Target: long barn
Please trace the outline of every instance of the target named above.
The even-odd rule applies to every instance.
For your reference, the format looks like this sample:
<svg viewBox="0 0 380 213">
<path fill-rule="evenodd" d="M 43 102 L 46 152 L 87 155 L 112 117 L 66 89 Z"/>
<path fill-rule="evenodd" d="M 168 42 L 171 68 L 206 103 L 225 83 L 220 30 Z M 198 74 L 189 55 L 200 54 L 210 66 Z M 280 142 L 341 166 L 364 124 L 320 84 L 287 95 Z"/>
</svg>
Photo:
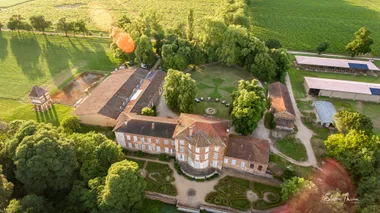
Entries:
<svg viewBox="0 0 380 213">
<path fill-rule="evenodd" d="M 304 86 L 307 93 L 311 95 L 315 95 L 329 97 L 345 99 L 365 101 L 371 102 L 375 102 L 380 103 L 380 84 L 375 84 L 371 83 L 350 81 L 339 80 L 319 78 L 305 77 L 304 80 Z"/>
</svg>

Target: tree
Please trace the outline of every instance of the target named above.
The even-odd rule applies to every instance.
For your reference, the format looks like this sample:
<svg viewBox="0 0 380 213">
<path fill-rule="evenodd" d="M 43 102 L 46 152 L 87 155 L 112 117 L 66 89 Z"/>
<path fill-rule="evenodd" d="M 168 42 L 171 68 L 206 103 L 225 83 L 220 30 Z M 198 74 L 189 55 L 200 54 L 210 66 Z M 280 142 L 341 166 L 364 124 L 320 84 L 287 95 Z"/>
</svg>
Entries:
<svg viewBox="0 0 380 213">
<path fill-rule="evenodd" d="M 9 20 L 7 24 L 7 28 L 13 31 L 16 30 L 18 31 L 23 29 L 24 25 L 24 21 L 23 23 L 24 18 L 20 15 L 12 15 Z"/>
<path fill-rule="evenodd" d="M 275 78 L 280 81 L 285 79 L 285 76 L 287 72 L 290 67 L 291 62 L 289 58 L 289 56 L 286 50 L 282 49 L 272 49 L 268 52 L 275 63 Z"/>
<path fill-rule="evenodd" d="M 156 116 L 156 114 L 155 110 L 151 109 L 153 108 L 148 107 L 144 107 L 141 112 L 142 115 L 149 116 Z"/>
<path fill-rule="evenodd" d="M 360 54 L 365 54 L 369 52 L 371 52 L 371 45 L 374 43 L 372 38 L 370 37 L 371 31 L 369 31 L 366 27 L 362 27 L 354 34 L 355 36 L 354 40 L 352 40 L 348 45 L 347 43 L 346 49 L 351 55 L 353 57 Z"/>
<path fill-rule="evenodd" d="M 316 47 L 316 50 L 320 56 L 321 54 L 321 53 L 326 51 L 328 49 L 329 45 L 329 43 L 327 42 L 322 42 Z"/>
<path fill-rule="evenodd" d="M 7 180 L 5 176 L 3 175 L 2 171 L 2 167 L 0 164 L 0 210 L 6 207 L 8 203 L 8 199 L 9 199 L 13 191 L 13 184 Z"/>
<path fill-rule="evenodd" d="M 167 105 L 172 109 L 181 112 L 187 113 L 192 112 L 194 105 L 194 101 L 196 93 L 196 85 L 195 81 L 191 78 L 190 74 L 186 74 L 182 72 L 176 70 L 170 69 L 165 79 L 164 90 L 164 94 L 166 101 Z"/>
<path fill-rule="evenodd" d="M 264 113 L 266 109 L 266 104 L 264 92 L 264 89 L 260 86 L 258 81 L 254 79 L 251 82 L 240 80 L 238 90 L 232 93 L 233 100 L 232 105 L 231 117 L 232 123 L 235 127 L 235 131 L 244 135 L 250 134 L 257 126 L 258 121 L 262 118 Z"/>
<path fill-rule="evenodd" d="M 84 20 L 81 20 L 74 22 L 74 31 L 77 32 L 81 32 L 83 35 L 84 37 L 85 35 L 88 31 L 87 27 L 86 26 L 86 22 Z"/>
<path fill-rule="evenodd" d="M 275 62 L 268 53 L 258 53 L 254 59 L 254 63 L 252 64 L 251 69 L 252 74 L 260 80 L 266 82 L 274 80 L 276 76 L 276 67 Z"/>
<path fill-rule="evenodd" d="M 298 193 L 301 189 L 311 190 L 312 189 L 316 189 L 316 185 L 312 182 L 296 176 L 297 177 L 293 177 L 290 179 L 286 179 L 281 185 L 281 191 L 282 197 L 281 195 L 282 200 L 286 201 L 287 200 L 291 197 Z"/>
<path fill-rule="evenodd" d="M 229 25 L 240 25 L 248 29 L 250 26 L 250 24 L 248 16 L 245 12 L 245 2 L 241 0 L 228 0 L 226 5 L 224 9 L 224 11 L 222 11 L 222 15 L 226 24 Z"/>
<path fill-rule="evenodd" d="M 183 70 L 187 68 L 191 61 L 192 46 L 191 46 L 190 42 L 184 39 L 177 39 L 172 43 L 163 45 L 162 50 L 162 54 L 163 66 L 166 70 L 171 69 Z"/>
<path fill-rule="evenodd" d="M 278 49 L 282 47 L 282 46 L 279 40 L 275 39 L 267 39 L 269 40 L 265 41 L 265 46 L 266 46 L 270 49 Z"/>
<path fill-rule="evenodd" d="M 214 61 L 218 59 L 218 48 L 221 47 L 221 46 L 223 42 L 223 38 L 224 34 L 227 29 L 227 27 L 225 23 L 222 19 L 213 19 L 207 18 L 202 22 L 204 23 L 201 28 L 200 38 L 204 47 L 206 53 L 208 57 L 208 61 Z"/>
<path fill-rule="evenodd" d="M 24 126 L 16 134 L 15 140 L 21 141 L 18 145 L 13 159 L 16 166 L 16 178 L 23 183 L 28 190 L 37 194 L 41 194 L 46 191 L 56 191 L 70 188 L 74 177 L 74 172 L 77 167 L 77 160 L 74 152 L 65 139 L 58 135 L 56 128 L 49 124 L 38 124 L 34 122 L 28 122 L 28 126 Z M 29 136 L 27 137 L 20 137 L 23 132 L 27 132 Z"/>
<path fill-rule="evenodd" d="M 73 23 L 74 22 L 68 22 L 67 23 L 66 18 L 61 18 L 61 20 L 60 18 L 56 24 L 56 31 L 60 32 L 64 32 L 66 36 L 68 36 L 68 32 L 73 31 L 74 28 Z"/>
<path fill-rule="evenodd" d="M 152 45 L 150 40 L 146 35 L 142 35 L 138 40 L 136 49 L 134 53 L 135 53 L 135 62 L 140 65 L 141 63 L 148 64 L 153 64 L 156 58 L 154 53 L 153 50 Z"/>
<path fill-rule="evenodd" d="M 334 115 L 334 118 L 335 126 L 340 132 L 345 134 L 350 130 L 355 129 L 353 130 L 364 131 L 370 133 L 373 129 L 373 124 L 370 118 L 367 116 L 358 112 L 353 112 L 342 110 L 344 111 L 340 111 Z"/>
<path fill-rule="evenodd" d="M 13 199 L 5 210 L 5 213 L 26 213 L 24 212 L 31 213 L 49 213 L 53 211 L 52 205 L 43 197 L 32 194 L 24 197 L 20 200 Z"/>
<path fill-rule="evenodd" d="M 108 174 L 105 181 L 104 189 L 100 192 L 99 196 L 99 207 L 102 212 L 113 212 L 117 213 L 132 212 L 138 210 L 140 207 L 144 198 L 145 192 L 145 183 L 144 179 L 139 172 L 139 168 L 137 163 L 125 160 L 113 164 L 108 171 Z"/>
<path fill-rule="evenodd" d="M 230 25 L 224 33 L 223 36 L 223 41 L 218 51 L 219 60 L 221 60 L 225 65 L 230 66 L 239 63 L 239 60 L 245 52 L 249 52 L 247 47 L 249 40 L 248 34 L 246 28 L 242 27 L 243 26 Z"/>
<path fill-rule="evenodd" d="M 194 13 L 193 9 L 190 9 L 188 12 L 187 18 L 187 22 L 186 35 L 188 41 L 192 41 L 193 40 L 194 26 Z"/>
<path fill-rule="evenodd" d="M 123 14 L 122 18 L 119 19 L 117 25 L 118 27 L 123 29 L 124 28 L 129 24 L 131 23 L 131 20 L 128 16 L 124 15 Z"/>
<path fill-rule="evenodd" d="M 79 117 L 75 116 L 71 116 L 66 118 L 62 121 L 61 127 L 62 126 L 63 128 L 65 133 L 71 134 L 80 130 L 81 126 Z"/>
<path fill-rule="evenodd" d="M 4 25 L 1 21 L 0 24 L 0 33 L 1 31 L 4 26 Z"/>
<path fill-rule="evenodd" d="M 30 16 L 30 21 L 32 26 L 35 30 L 40 31 L 44 33 L 46 29 L 50 27 L 52 24 L 52 22 L 50 21 L 45 20 L 44 16 L 40 15 L 35 15 L 31 17 Z"/>
</svg>

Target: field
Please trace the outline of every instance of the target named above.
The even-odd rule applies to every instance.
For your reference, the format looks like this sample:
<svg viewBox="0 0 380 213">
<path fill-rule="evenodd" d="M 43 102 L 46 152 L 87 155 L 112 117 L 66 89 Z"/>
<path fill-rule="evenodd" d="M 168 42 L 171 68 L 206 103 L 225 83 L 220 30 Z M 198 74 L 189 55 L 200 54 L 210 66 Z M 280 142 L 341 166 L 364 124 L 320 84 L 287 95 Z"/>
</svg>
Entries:
<svg viewBox="0 0 380 213">
<path fill-rule="evenodd" d="M 140 10 L 146 10 L 149 8 L 160 11 L 162 18 L 162 24 L 166 26 L 174 26 L 179 23 L 186 22 L 186 16 L 187 12 L 190 8 L 194 8 L 195 21 L 195 25 L 199 26 L 201 17 L 212 16 L 222 7 L 224 0 L 192 0 L 190 5 L 189 1 L 183 0 L 169 1 L 171 0 L 117 0 L 113 1 L 103 0 L 35 0 L 26 3 L 7 8 L 7 12 L 0 12 L 0 22 L 6 22 L 12 14 L 21 14 L 26 17 L 37 14 L 41 14 L 54 22 L 56 22 L 60 17 L 65 17 L 69 20 L 84 19 L 89 25 L 91 30 L 100 30 L 108 32 L 109 29 L 121 16 L 126 15 L 130 17 L 136 16 Z M 4 4 L 7 2 L 12 2 L 15 0 L 0 0 Z"/>
<path fill-rule="evenodd" d="M 252 79 L 249 72 L 236 68 L 223 66 L 223 65 L 218 64 L 216 65 L 204 66 L 199 68 L 194 72 L 190 73 L 192 78 L 196 81 L 197 85 L 197 98 L 203 97 L 207 100 L 207 97 L 211 97 L 213 101 L 209 102 L 206 100 L 196 104 L 195 107 L 194 113 L 203 115 L 207 113 L 205 113 L 205 109 L 209 107 L 215 108 L 217 112 L 214 116 L 227 119 L 229 118 L 229 113 L 228 115 L 229 108 L 219 102 L 225 100 L 231 104 L 231 92 L 238 88 L 238 80 L 248 80 Z M 219 98 L 221 100 L 215 103 L 215 98 Z"/>
<path fill-rule="evenodd" d="M 82 38 L 70 38 L 59 36 L 45 36 L 26 33 L 21 34 L 6 32 L 0 33 L 0 66 L 2 69 L 0 73 L 0 118 L 8 121 L 16 119 L 30 119 L 39 120 L 28 101 L 27 96 L 33 85 L 39 85 L 51 91 L 55 91 L 59 88 L 68 83 L 68 80 L 72 80 L 74 74 L 78 74 L 85 71 L 99 71 L 107 73 L 113 69 L 115 65 L 110 51 L 108 47 L 109 43 L 108 39 Z M 72 108 L 58 105 L 56 105 L 56 112 L 59 117 L 54 119 L 60 121 L 62 117 L 71 114 Z M 48 120 L 53 117 L 40 117 Z"/>
<path fill-rule="evenodd" d="M 299 139 L 296 139 L 293 135 L 289 135 L 284 138 L 276 142 L 276 144 L 279 150 L 284 154 L 298 161 L 306 161 L 307 159 L 307 155 L 305 147 Z"/>
<path fill-rule="evenodd" d="M 327 41 L 331 44 L 327 52 L 344 52 L 345 45 L 353 39 L 353 33 L 363 26 L 365 26 L 372 31 L 372 36 L 375 41 L 373 49 L 378 56 L 380 53 L 380 43 L 375 40 L 380 37 L 380 0 L 369 0 L 365 1 L 361 0 L 296 0 L 252 0 L 252 4 L 250 7 L 250 14 L 253 18 L 254 31 L 257 37 L 264 40 L 272 38 L 279 39 L 283 46 L 289 49 L 315 51 L 315 47 L 322 41 Z"/>
<path fill-rule="evenodd" d="M 0 0 L 0 8 L 4 8 L 9 7 L 14 5 L 23 3 L 31 0 Z"/>
<path fill-rule="evenodd" d="M 293 91 L 296 99 L 302 99 L 306 97 L 306 93 L 303 85 L 304 77 L 307 76 L 314 77 L 335 79 L 355 81 L 376 83 L 380 83 L 380 77 L 366 76 L 356 76 L 344 74 L 332 73 L 313 72 L 302 70 L 297 70 L 292 67 L 289 71 L 289 75 L 292 83 Z M 367 102 L 362 102 L 350 100 L 334 99 L 323 97 L 318 97 L 318 99 L 325 100 L 332 102 L 338 111 L 341 110 L 346 110 L 357 111 L 362 113 L 370 117 L 374 125 L 374 131 L 378 134 L 380 134 L 380 109 L 379 111 L 380 104 Z M 304 102 L 298 102 L 301 111 L 311 109 L 311 105 Z M 319 138 L 325 139 L 327 130 L 324 128 L 319 129 L 317 128 L 313 128 L 314 131 L 319 130 L 321 131 L 319 135 L 325 135 Z"/>
</svg>

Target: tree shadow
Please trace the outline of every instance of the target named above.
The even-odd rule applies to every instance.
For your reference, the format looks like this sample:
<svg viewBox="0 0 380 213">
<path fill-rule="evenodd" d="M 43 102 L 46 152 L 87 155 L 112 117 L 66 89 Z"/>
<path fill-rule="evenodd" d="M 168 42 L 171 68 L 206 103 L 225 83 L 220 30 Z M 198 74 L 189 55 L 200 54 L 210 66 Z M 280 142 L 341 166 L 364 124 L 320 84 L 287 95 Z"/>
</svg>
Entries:
<svg viewBox="0 0 380 213">
<path fill-rule="evenodd" d="M 15 56 L 18 66 L 21 68 L 25 76 L 32 80 L 42 77 L 44 75 L 39 66 L 38 67 L 39 58 L 41 53 L 41 49 L 38 42 L 34 37 L 27 35 L 22 34 L 17 36 L 13 35 L 12 36 L 10 41 L 12 54 Z"/>
<path fill-rule="evenodd" d="M 55 82 L 56 82 L 63 79 L 56 79 L 57 77 L 56 75 L 63 70 L 66 70 L 70 68 L 70 54 L 67 48 L 61 43 L 56 43 L 52 42 L 45 37 L 46 38 L 46 42 L 44 46 L 43 45 L 42 53 L 47 64 L 49 71 L 53 77 Z"/>
<path fill-rule="evenodd" d="M 51 123 L 56 126 L 59 126 L 59 120 L 54 104 L 53 106 L 49 108 L 49 109 L 42 112 L 38 111 L 38 113 L 36 110 L 37 118 L 38 122 Z"/>
<path fill-rule="evenodd" d="M 0 32 L 0 61 L 4 61 L 7 58 L 8 54 L 8 40 L 4 38 L 3 39 L 2 32 Z"/>
</svg>

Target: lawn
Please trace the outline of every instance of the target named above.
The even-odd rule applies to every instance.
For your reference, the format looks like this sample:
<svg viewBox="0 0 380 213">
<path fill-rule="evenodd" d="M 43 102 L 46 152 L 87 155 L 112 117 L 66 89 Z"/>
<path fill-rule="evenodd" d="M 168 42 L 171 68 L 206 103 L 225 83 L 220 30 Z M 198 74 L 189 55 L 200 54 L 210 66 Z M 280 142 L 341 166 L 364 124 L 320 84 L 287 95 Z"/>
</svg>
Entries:
<svg viewBox="0 0 380 213">
<path fill-rule="evenodd" d="M 175 180 L 173 176 L 173 171 L 169 166 L 168 164 L 164 164 L 152 162 L 147 162 L 145 169 L 147 171 L 147 175 L 145 179 L 146 181 L 146 190 L 148 191 L 175 196 L 177 195 L 176 185 L 172 183 L 175 181 Z"/>
<path fill-rule="evenodd" d="M 132 161 L 137 163 L 140 169 L 143 169 L 145 165 L 146 161 L 137 159 L 129 158 L 128 157 L 126 158 L 128 161 Z"/>
<path fill-rule="evenodd" d="M 380 20 L 380 0 L 369 0 L 365 1 L 361 0 L 285 0 L 252 0 L 252 4 L 249 7 L 250 14 L 253 18 L 254 31 L 257 37 L 264 40 L 272 38 L 279 39 L 283 46 L 289 49 L 315 51 L 316 46 L 323 41 L 327 41 L 331 44 L 327 52 L 345 52 L 345 47 L 353 38 L 353 33 L 364 25 L 372 31 L 372 37 L 375 39 L 380 37 L 380 22 L 375 20 Z M 380 42 L 375 42 L 373 49 L 378 56 L 380 53 Z"/>
<path fill-rule="evenodd" d="M 141 213 L 180 213 L 180 211 L 178 211 L 175 205 L 172 205 L 164 203 L 160 201 L 147 199 L 144 199 L 141 209 L 138 211 Z"/>
<path fill-rule="evenodd" d="M 0 8 L 4 8 L 9 7 L 14 5 L 23 3 L 28 1 L 32 1 L 30 0 L 0 0 Z"/>
<path fill-rule="evenodd" d="M 81 72 L 94 70 L 109 73 L 114 67 L 114 60 L 109 49 L 109 39 L 81 38 L 69 38 L 61 36 L 50 36 L 34 35 L 30 33 L 24 33 L 20 35 L 16 33 L 6 32 L 0 33 L 0 67 L 2 67 L 0 74 L 0 118 L 9 121 L 18 119 L 44 121 L 58 125 L 61 120 L 71 114 L 73 108 L 56 104 L 54 111 L 50 111 L 46 113 L 37 113 L 32 110 L 32 106 L 27 97 L 33 85 L 38 85 L 43 87 L 52 92 L 63 86 L 73 75 Z"/>
<path fill-rule="evenodd" d="M 112 1 L 112 3 L 108 0 L 35 0 L 8 8 L 6 13 L 0 13 L 0 22 L 6 22 L 12 14 L 20 14 L 28 18 L 32 15 L 43 15 L 54 23 L 61 17 L 65 17 L 69 20 L 83 19 L 89 26 L 91 30 L 101 30 L 107 33 L 110 28 L 121 16 L 126 15 L 133 18 L 142 10 L 154 9 L 160 11 L 162 23 L 165 27 L 174 27 L 179 23 L 186 23 L 187 12 L 191 7 L 194 11 L 195 25 L 195 30 L 199 29 L 198 27 L 201 23 L 201 19 L 206 16 L 214 16 L 223 6 L 223 0 L 192 0 L 190 5 L 187 0 L 178 0 L 174 1 L 168 0 L 124 0 Z M 4 2 L 12 2 L 15 0 L 0 0 Z"/>
<path fill-rule="evenodd" d="M 193 113 L 202 115 L 205 114 L 205 109 L 209 107 L 216 108 L 217 112 L 214 116 L 227 119 L 229 118 L 229 113 L 228 115 L 229 108 L 224 105 L 219 103 L 224 100 L 231 104 L 231 92 L 237 89 L 239 79 L 248 80 L 252 79 L 250 73 L 241 69 L 232 67 L 227 67 L 218 63 L 217 65 L 204 66 L 200 67 L 194 72 L 190 73 L 192 78 L 196 81 L 197 85 L 197 98 L 204 97 L 206 100 L 196 104 L 195 109 Z M 207 97 L 211 97 L 213 101 L 207 102 Z M 219 98 L 220 102 L 216 102 L 215 103 L 215 98 Z"/>
<path fill-rule="evenodd" d="M 276 144 L 279 150 L 284 154 L 298 161 L 306 161 L 307 159 L 307 153 L 305 147 L 300 140 L 295 138 L 294 135 L 289 135 L 276 142 Z"/>
<path fill-rule="evenodd" d="M 279 156 L 274 154 L 270 154 L 269 159 L 269 161 L 274 163 L 283 170 L 287 168 L 291 168 L 296 172 L 297 176 L 298 176 L 306 178 L 310 177 L 313 173 L 313 168 L 311 167 L 304 167 L 293 164 L 286 160 L 285 160 Z"/>
<path fill-rule="evenodd" d="M 282 204 L 281 202 L 280 195 L 281 191 L 279 187 L 276 187 L 255 182 L 244 179 L 228 176 L 227 176 L 217 182 L 219 183 L 214 187 L 215 191 L 208 194 L 205 199 L 206 202 L 215 204 L 217 205 L 226 206 L 240 210 L 244 211 L 249 209 L 253 205 L 254 208 L 261 209 L 266 209 L 274 207 Z M 253 191 L 258 195 L 259 199 L 252 204 L 248 199 L 247 198 L 247 191 Z M 271 192 L 276 199 L 273 203 L 269 203 L 263 200 L 264 192 Z"/>
</svg>

